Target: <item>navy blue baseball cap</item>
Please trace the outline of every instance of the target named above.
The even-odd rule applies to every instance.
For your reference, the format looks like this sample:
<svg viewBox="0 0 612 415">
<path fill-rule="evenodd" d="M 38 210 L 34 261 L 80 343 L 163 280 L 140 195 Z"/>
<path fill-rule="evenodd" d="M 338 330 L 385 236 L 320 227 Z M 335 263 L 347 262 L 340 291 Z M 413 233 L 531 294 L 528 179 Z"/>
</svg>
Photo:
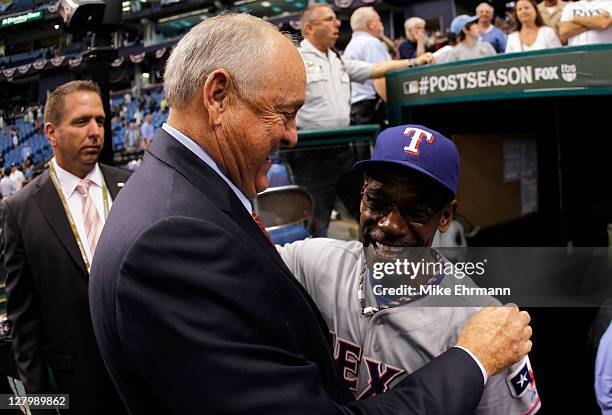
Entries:
<svg viewBox="0 0 612 415">
<path fill-rule="evenodd" d="M 363 160 L 355 163 L 354 168 L 361 171 L 366 170 L 371 167 L 382 167 L 392 165 L 403 166 L 422 173 L 438 182 L 456 194 L 459 182 L 459 153 L 453 142 L 438 132 L 420 125 L 405 125 L 386 129 L 378 136 L 371 160 Z"/>
</svg>

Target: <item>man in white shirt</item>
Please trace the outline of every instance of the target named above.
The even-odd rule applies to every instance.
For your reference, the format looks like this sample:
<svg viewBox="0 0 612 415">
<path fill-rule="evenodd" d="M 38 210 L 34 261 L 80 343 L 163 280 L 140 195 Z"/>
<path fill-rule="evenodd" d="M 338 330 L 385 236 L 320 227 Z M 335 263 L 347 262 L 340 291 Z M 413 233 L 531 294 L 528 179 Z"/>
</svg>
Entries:
<svg viewBox="0 0 612 415">
<path fill-rule="evenodd" d="M 569 46 L 573 46 L 597 44 L 612 43 L 612 20 L 610 16 L 612 15 L 612 0 L 581 0 L 576 2 L 571 2 L 567 4 L 563 11 L 559 28 L 559 33 L 560 37 L 563 42 L 567 41 Z"/>
<path fill-rule="evenodd" d="M 73 81 L 59 87 L 47 98 L 44 115 L 45 123 L 44 130 L 54 154 L 51 167 L 15 195 L 2 202 L 1 214 L 6 272 L 7 312 L 13 331 L 13 351 L 21 379 L 28 394 L 60 392 L 70 395 L 70 411 L 79 414 L 123 414 L 125 410 L 109 378 L 98 351 L 89 314 L 88 290 L 89 270 L 101 231 L 114 198 L 130 173 L 97 163 L 103 144 L 105 115 L 98 87 L 92 81 Z M 52 387 L 49 370 L 58 389 Z"/>
<path fill-rule="evenodd" d="M 371 7 L 362 7 L 355 10 L 351 16 L 350 22 L 353 33 L 351 40 L 345 50 L 344 57 L 368 62 L 373 64 L 392 60 L 386 45 L 380 40 L 384 33 L 384 26 L 378 13 Z M 351 125 L 375 123 L 383 125 L 385 116 L 384 102 L 386 102 L 386 82 L 384 77 L 360 83 L 356 82 L 351 82 Z"/>
<path fill-rule="evenodd" d="M 10 178 L 13 180 L 16 186 L 17 190 L 19 190 L 22 188 L 25 178 L 24 174 L 20 171 L 16 165 L 12 165 L 11 168 Z"/>
<path fill-rule="evenodd" d="M 17 187 L 13 179 L 10 178 L 10 169 L 5 169 L 2 179 L 0 181 L 0 192 L 3 199 L 17 192 Z"/>
</svg>

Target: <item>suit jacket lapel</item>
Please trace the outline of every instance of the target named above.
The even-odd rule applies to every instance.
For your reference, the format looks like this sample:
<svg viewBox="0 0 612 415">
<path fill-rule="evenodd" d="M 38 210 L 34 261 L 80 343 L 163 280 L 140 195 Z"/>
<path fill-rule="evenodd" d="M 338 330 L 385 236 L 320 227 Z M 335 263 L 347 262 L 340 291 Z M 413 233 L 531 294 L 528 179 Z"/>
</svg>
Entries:
<svg viewBox="0 0 612 415">
<path fill-rule="evenodd" d="M 108 189 L 111 197 L 114 202 L 118 193 L 122 187 L 125 183 L 125 179 L 118 177 L 114 170 L 110 169 L 107 165 L 99 164 L 101 171 Z M 118 185 L 121 184 L 121 187 Z"/>
<path fill-rule="evenodd" d="M 49 171 L 47 170 L 42 177 L 37 190 L 34 194 L 34 198 L 47 222 L 76 265 L 86 272 L 87 270 L 74 235 L 72 231 L 65 211 L 60 198 L 54 185 L 49 176 Z"/>
</svg>

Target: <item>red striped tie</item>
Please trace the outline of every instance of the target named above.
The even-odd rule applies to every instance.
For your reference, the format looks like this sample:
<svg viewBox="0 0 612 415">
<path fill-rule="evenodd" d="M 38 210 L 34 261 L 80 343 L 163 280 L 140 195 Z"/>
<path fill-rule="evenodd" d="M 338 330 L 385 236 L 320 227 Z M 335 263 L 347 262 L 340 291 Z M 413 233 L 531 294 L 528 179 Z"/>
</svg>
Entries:
<svg viewBox="0 0 612 415">
<path fill-rule="evenodd" d="M 275 245 L 270 235 L 267 231 L 261 220 L 261 218 L 255 213 L 257 212 L 252 212 L 252 216 L 254 220 L 272 245 L 273 246 Z"/>
<path fill-rule="evenodd" d="M 89 192 L 91 181 L 86 179 L 81 179 L 76 187 L 77 191 L 82 195 L 82 212 L 85 229 L 92 256 L 95 252 L 96 246 L 102 230 L 102 222 L 99 214 L 93 202 L 93 200 Z"/>
</svg>

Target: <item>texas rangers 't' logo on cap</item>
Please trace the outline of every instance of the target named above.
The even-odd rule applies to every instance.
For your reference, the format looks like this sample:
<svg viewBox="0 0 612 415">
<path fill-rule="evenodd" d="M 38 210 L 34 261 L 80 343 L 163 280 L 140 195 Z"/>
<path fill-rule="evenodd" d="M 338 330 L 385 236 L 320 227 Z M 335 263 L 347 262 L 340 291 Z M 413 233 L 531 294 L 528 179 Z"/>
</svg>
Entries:
<svg viewBox="0 0 612 415">
<path fill-rule="evenodd" d="M 418 157 L 420 154 L 419 147 L 424 139 L 427 143 L 431 143 L 435 140 L 435 136 L 430 132 L 419 128 L 413 127 L 407 127 L 404 131 L 403 135 L 411 138 L 410 142 L 408 146 L 404 146 L 404 152 Z"/>
<path fill-rule="evenodd" d="M 440 133 L 422 125 L 406 125 L 389 128 L 381 132 L 377 139 L 371 160 L 363 160 L 356 163 L 355 168 L 359 170 L 376 167 L 383 168 L 391 165 L 400 166 L 414 170 L 428 176 L 443 185 L 456 194 L 459 181 L 459 154 L 457 148 L 450 140 Z"/>
</svg>

